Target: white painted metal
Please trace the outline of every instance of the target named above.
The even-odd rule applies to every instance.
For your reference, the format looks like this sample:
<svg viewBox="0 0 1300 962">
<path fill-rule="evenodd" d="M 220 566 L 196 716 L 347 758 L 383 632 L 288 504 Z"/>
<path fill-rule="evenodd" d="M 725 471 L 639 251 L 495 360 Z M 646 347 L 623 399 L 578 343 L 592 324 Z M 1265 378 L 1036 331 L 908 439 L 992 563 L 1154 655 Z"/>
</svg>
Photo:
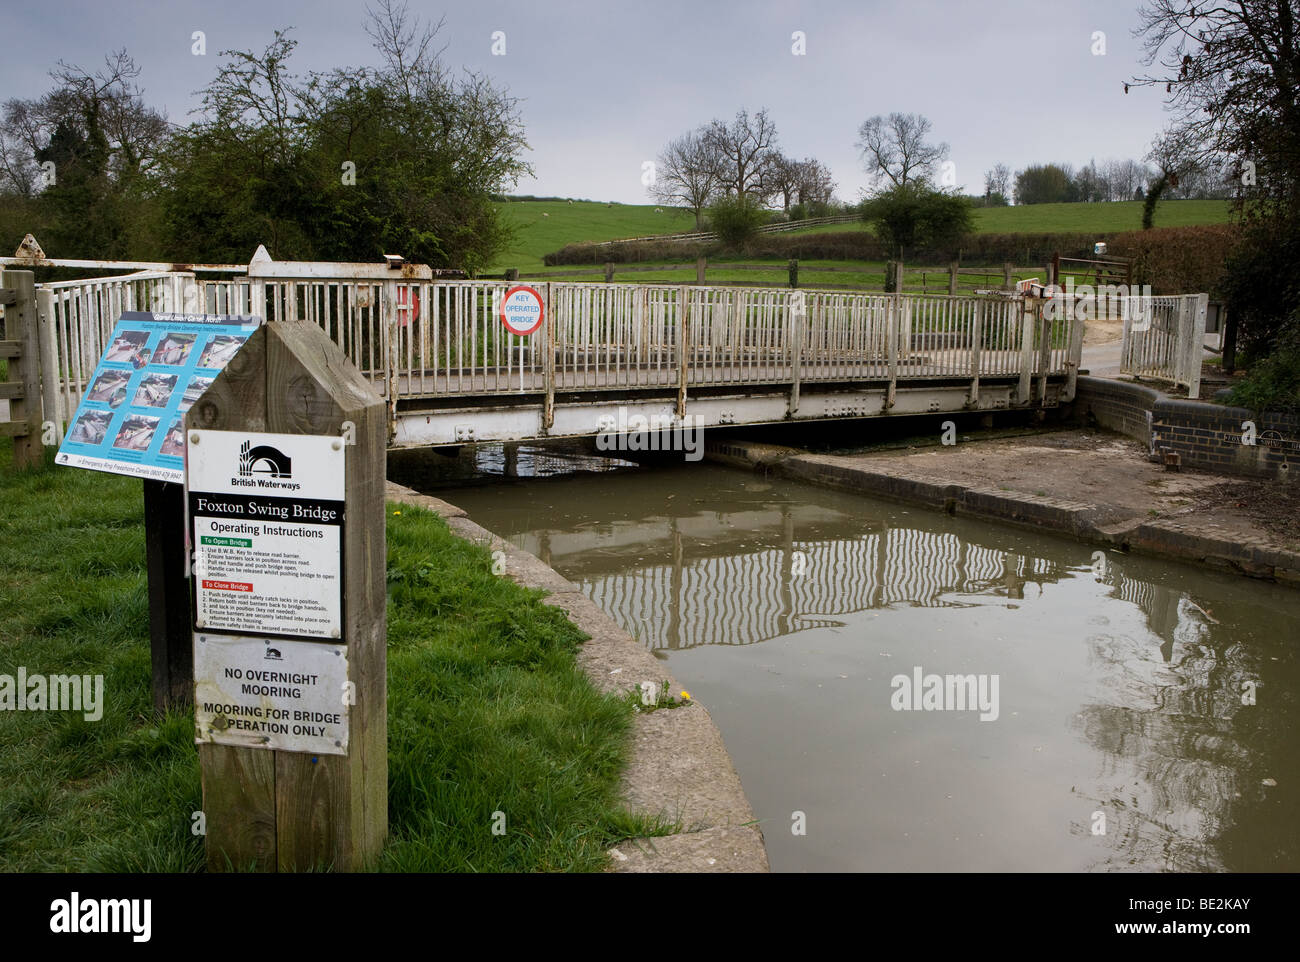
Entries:
<svg viewBox="0 0 1300 962">
<path fill-rule="evenodd" d="M 1190 399 L 1199 397 L 1200 373 L 1208 303 L 1207 294 L 1129 297 L 1129 308 L 1125 313 L 1121 351 L 1121 373 L 1163 380 L 1187 387 Z"/>
<path fill-rule="evenodd" d="M 870 394 L 863 413 L 903 412 L 900 400 L 911 382 L 955 382 L 953 397 L 942 396 L 943 411 L 1006 405 L 1005 382 L 1019 382 L 1018 402 L 1028 404 L 1035 380 L 1041 397 L 1048 377 L 1066 378 L 1079 365 L 1079 322 L 1067 318 L 1044 325 L 1022 298 L 828 292 L 805 290 L 561 282 L 539 284 L 546 308 L 544 329 L 523 338 L 506 331 L 499 318 L 500 299 L 510 284 L 495 280 L 436 281 L 422 264 L 391 270 L 387 265 L 273 262 L 259 251 L 242 277 L 196 278 L 192 272 L 167 271 L 40 285 L 52 300 L 50 326 L 63 411 L 74 410 L 117 316 L 126 309 L 263 315 L 271 322 L 302 318 L 320 325 L 388 400 L 396 443 L 450 443 L 457 437 L 436 441 L 398 412 L 410 409 L 434 425 L 432 410 L 456 410 L 458 398 L 500 399 L 500 409 L 476 407 L 472 425 L 495 438 L 568 434 L 572 403 L 556 399 L 585 392 L 632 402 L 646 392 L 675 395 L 678 415 L 701 404 L 696 392 L 734 389 L 737 398 L 753 397 L 754 409 L 741 404 L 736 422 L 830 415 L 825 398 Z M 859 402 L 842 401 L 832 409 L 854 414 Z M 766 408 L 778 398 L 779 416 Z"/>
</svg>

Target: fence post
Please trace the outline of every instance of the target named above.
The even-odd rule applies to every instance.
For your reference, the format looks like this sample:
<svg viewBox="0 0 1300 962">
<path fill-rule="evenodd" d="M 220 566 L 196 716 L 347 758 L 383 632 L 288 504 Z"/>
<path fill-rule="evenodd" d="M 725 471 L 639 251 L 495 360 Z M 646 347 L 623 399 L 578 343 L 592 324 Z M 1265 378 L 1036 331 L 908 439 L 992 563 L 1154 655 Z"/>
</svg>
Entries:
<svg viewBox="0 0 1300 962">
<path fill-rule="evenodd" d="M 986 302 L 982 299 L 975 303 L 973 327 L 971 339 L 971 385 L 967 403 L 967 407 L 976 407 L 978 403 L 982 345 L 982 335 Z"/>
<path fill-rule="evenodd" d="M 504 279 L 508 282 L 513 283 L 517 282 L 519 277 L 519 268 L 510 268 L 506 270 Z"/>
<path fill-rule="evenodd" d="M 956 296 L 957 293 L 959 266 L 958 262 L 951 262 L 949 268 L 949 279 L 948 292 L 949 296 Z"/>
<path fill-rule="evenodd" d="M 789 283 L 790 288 L 794 289 L 798 287 L 798 260 L 793 258 L 788 261 Z"/>
<path fill-rule="evenodd" d="M 696 284 L 703 286 L 706 282 L 707 257 L 699 257 L 696 261 Z"/>
<path fill-rule="evenodd" d="M 298 636 L 285 639 L 284 626 L 277 623 L 279 638 L 257 637 L 272 630 L 241 625 L 236 634 L 217 634 L 226 624 L 195 625 L 196 714 L 209 872 L 230 868 L 293 871 L 328 867 L 337 871 L 358 871 L 374 865 L 387 834 L 385 403 L 340 348 L 313 322 L 281 322 L 261 325 L 184 418 L 189 442 L 190 510 L 197 536 L 204 510 L 198 505 L 197 482 L 201 491 L 241 463 L 239 439 L 252 432 L 273 434 L 276 471 L 288 471 L 308 492 L 328 478 L 331 499 L 310 501 L 258 491 L 257 502 L 305 505 L 311 518 L 328 507 L 343 527 L 329 533 L 328 514 L 320 524 L 337 544 L 337 567 L 327 563 L 330 540 L 321 542 L 322 547 L 286 548 L 313 575 L 313 597 L 336 626 L 328 637 L 323 623 L 313 631 L 302 621 Z M 232 677 L 222 665 L 332 672 L 347 680 L 335 688 L 328 682 L 304 681 L 298 695 L 283 690 L 250 693 L 260 713 L 291 702 L 331 713 L 318 724 L 333 725 L 327 747 L 316 747 L 307 737 L 323 738 L 323 731 L 257 735 L 219 721 L 227 715 L 203 705 L 211 686 L 203 683 L 209 673 L 221 678 Z M 276 547 L 256 543 L 271 534 L 264 526 L 245 535 L 254 544 L 240 549 L 253 557 L 216 554 L 225 576 L 237 581 L 256 554 Z M 262 608 L 251 608 L 240 616 L 267 625 Z M 250 695 L 222 688 L 223 705 Z M 320 462 L 341 463 L 341 472 L 322 472 Z M 310 590 L 287 579 L 286 592 Z M 235 502 L 241 495 L 225 493 L 223 501 Z M 212 562 L 200 552 L 197 566 Z"/>
<path fill-rule="evenodd" d="M 1005 262 L 1003 266 L 1004 289 L 1010 290 L 1013 286 L 1012 278 L 1013 274 L 1013 265 L 1009 262 Z"/>
<path fill-rule="evenodd" d="M 10 420 L 0 424 L 0 431 L 13 437 L 13 463 L 16 468 L 34 467 L 44 462 L 41 440 L 43 414 L 40 381 L 40 355 L 37 311 L 34 288 L 34 274 L 30 271 L 2 271 L 0 275 L 0 303 L 5 305 L 5 341 L 0 341 L 0 357 L 8 357 L 9 380 L 0 384 L 0 396 L 10 400 Z"/>
<path fill-rule="evenodd" d="M 57 333 L 54 312 L 54 299 L 52 290 L 37 289 L 36 293 L 37 311 L 39 319 L 39 340 L 43 418 L 54 423 L 57 434 L 62 437 L 66 419 L 62 404 L 61 373 L 58 368 L 57 353 Z"/>
<path fill-rule="evenodd" d="M 613 262 L 606 262 L 604 266 L 604 279 L 606 283 L 612 283 L 614 278 L 614 272 L 615 266 Z"/>
</svg>

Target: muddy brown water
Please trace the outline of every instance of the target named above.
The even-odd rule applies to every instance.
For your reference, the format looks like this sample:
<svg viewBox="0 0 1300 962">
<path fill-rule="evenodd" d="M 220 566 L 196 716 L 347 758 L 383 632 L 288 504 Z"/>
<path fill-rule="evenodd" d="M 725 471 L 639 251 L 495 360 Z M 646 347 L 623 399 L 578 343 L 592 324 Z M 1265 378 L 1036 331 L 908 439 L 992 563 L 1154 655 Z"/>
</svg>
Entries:
<svg viewBox="0 0 1300 962">
<path fill-rule="evenodd" d="M 717 722 L 763 829 L 775 871 L 1295 871 L 1300 868 L 1300 654 L 1300 592 L 1188 566 L 1108 552 L 1081 543 L 702 464 L 684 464 L 603 474 L 424 489 L 463 507 L 475 521 L 537 555 L 572 581 L 667 665 Z"/>
</svg>

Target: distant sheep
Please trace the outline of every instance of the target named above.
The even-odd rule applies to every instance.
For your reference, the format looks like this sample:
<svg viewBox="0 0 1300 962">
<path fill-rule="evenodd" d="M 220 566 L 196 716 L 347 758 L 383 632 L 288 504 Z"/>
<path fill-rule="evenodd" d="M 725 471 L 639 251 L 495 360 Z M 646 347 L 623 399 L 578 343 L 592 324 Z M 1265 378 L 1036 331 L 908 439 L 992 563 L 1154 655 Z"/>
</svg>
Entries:
<svg viewBox="0 0 1300 962">
<path fill-rule="evenodd" d="M 548 218 L 549 214 L 545 212 L 543 212 L 541 216 L 544 218 Z"/>
<path fill-rule="evenodd" d="M 569 199 L 568 201 L 567 199 L 567 204 L 571 205 L 575 202 L 571 199 Z"/>
<path fill-rule="evenodd" d="M 662 208 L 655 208 L 655 213 L 663 213 L 663 212 Z"/>
</svg>

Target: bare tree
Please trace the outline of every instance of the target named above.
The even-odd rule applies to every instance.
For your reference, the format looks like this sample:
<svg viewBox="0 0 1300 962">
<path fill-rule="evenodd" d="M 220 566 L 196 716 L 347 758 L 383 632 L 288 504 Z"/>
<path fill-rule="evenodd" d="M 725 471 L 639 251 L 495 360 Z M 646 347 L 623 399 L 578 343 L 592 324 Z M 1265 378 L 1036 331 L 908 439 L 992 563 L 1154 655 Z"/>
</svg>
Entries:
<svg viewBox="0 0 1300 962">
<path fill-rule="evenodd" d="M 936 167 L 948 157 L 949 148 L 946 143 L 933 144 L 925 142 L 932 126 L 926 118 L 918 114 L 891 113 L 886 117 L 878 115 L 868 119 L 860 126 L 858 147 L 862 153 L 866 170 L 876 183 L 887 179 L 894 187 L 901 187 L 916 181 L 927 183 L 933 179 Z"/>
<path fill-rule="evenodd" d="M 791 205 L 797 196 L 802 172 L 799 161 L 778 153 L 772 160 L 769 182 L 774 194 L 781 197 L 783 210 L 788 213 Z"/>
<path fill-rule="evenodd" d="M 702 212 L 709 204 L 718 190 L 718 159 L 706 128 L 699 128 L 671 141 L 657 157 L 654 183 L 649 190 L 658 202 L 689 210 L 695 217 L 697 230 L 701 225 Z"/>
<path fill-rule="evenodd" d="M 998 195 L 1004 198 L 1009 198 L 1011 171 L 1007 165 L 999 163 L 985 173 L 985 197 L 987 198 Z"/>
<path fill-rule="evenodd" d="M 1228 4 L 1198 3 L 1192 0 L 1150 0 L 1140 10 L 1137 31 L 1145 47 L 1144 63 L 1151 72 L 1132 79 L 1131 85 L 1163 87 L 1174 118 L 1170 133 L 1154 148 L 1164 169 L 1198 168 L 1232 158 L 1244 166 L 1248 162 L 1260 162 L 1259 188 L 1278 199 L 1300 188 L 1300 4 L 1295 0 L 1244 0 Z M 1271 162 L 1276 176 L 1264 177 L 1262 168 Z"/>
<path fill-rule="evenodd" d="M 723 192 L 763 203 L 776 191 L 773 182 L 775 161 L 780 156 L 777 144 L 777 133 L 764 108 L 751 117 L 746 109 L 741 109 L 730 124 L 715 119 L 708 127 L 706 136 L 718 159 L 717 178 L 719 187 Z"/>
<path fill-rule="evenodd" d="M 798 202 L 802 204 L 830 204 L 836 185 L 828 168 L 814 158 L 809 157 L 800 162 L 797 190 Z"/>
</svg>

